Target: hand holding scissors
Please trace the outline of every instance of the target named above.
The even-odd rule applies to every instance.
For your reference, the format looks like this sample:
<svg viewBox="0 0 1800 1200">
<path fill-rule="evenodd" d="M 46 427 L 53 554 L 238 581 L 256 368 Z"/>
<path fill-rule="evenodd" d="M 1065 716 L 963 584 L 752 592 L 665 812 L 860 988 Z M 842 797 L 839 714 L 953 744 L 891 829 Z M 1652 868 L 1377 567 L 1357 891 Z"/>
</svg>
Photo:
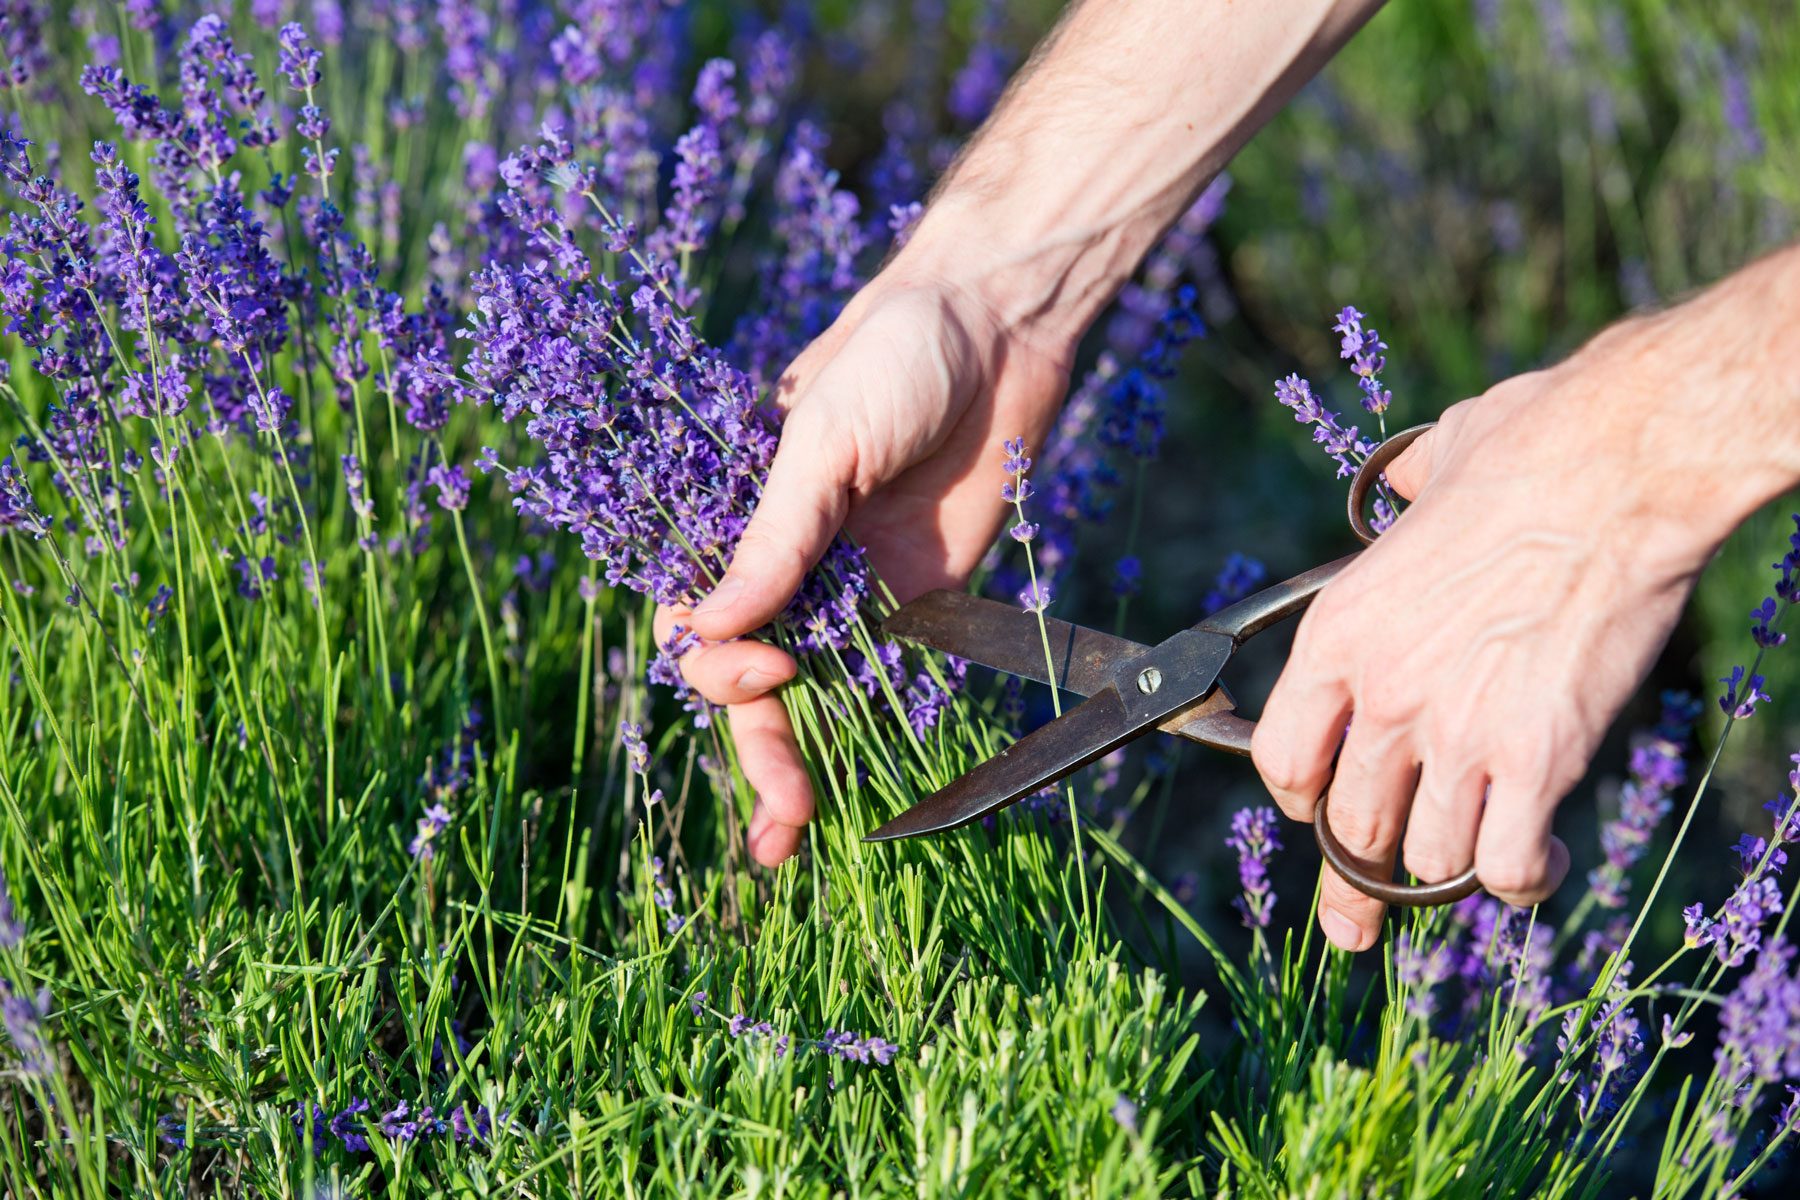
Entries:
<svg viewBox="0 0 1800 1200">
<path fill-rule="evenodd" d="M 1235 754 L 1250 755 L 1254 722 L 1239 715 L 1219 675 L 1239 648 L 1258 633 L 1299 612 L 1356 557 L 1354 553 L 1257 592 L 1152 647 L 1059 620 L 1047 619 L 1041 632 L 1037 617 L 1007 604 L 949 590 L 932 591 L 899 609 L 882 624 L 886 633 L 1014 675 L 1051 684 L 1087 699 L 869 834 L 867 841 L 882 841 L 942 832 L 979 820 L 1059 780 L 1130 741 L 1159 730 Z M 1327 788 L 1318 795 L 1313 812 L 1315 836 L 1326 861 L 1354 888 L 1385 903 L 1407 906 L 1439 905 L 1462 899 L 1479 888 L 1473 866 L 1445 881 L 1418 885 L 1400 884 L 1379 875 L 1345 849 L 1330 829 Z M 1348 516 L 1353 530 L 1366 545 L 1379 536 L 1362 515 L 1366 496 L 1387 466 L 1431 426 L 1421 425 L 1395 435 L 1373 450 L 1352 478 Z"/>
</svg>

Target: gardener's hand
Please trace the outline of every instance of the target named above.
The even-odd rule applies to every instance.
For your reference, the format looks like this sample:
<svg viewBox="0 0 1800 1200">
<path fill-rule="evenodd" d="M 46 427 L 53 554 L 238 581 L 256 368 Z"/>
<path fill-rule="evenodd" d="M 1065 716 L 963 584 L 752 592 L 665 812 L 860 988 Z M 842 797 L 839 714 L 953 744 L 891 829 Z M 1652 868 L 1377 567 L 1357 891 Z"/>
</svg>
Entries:
<svg viewBox="0 0 1800 1200">
<path fill-rule="evenodd" d="M 1473 866 L 1489 893 L 1521 906 L 1546 898 L 1568 871 L 1568 854 L 1551 832 L 1553 810 L 1584 773 L 1604 733 L 1660 652 L 1703 564 L 1734 526 L 1796 478 L 1791 391 L 1776 385 L 1786 330 L 1768 314 L 1793 313 L 1800 295 L 1800 259 L 1788 252 L 1785 278 L 1765 262 L 1683 307 L 1615 327 L 1558 367 L 1512 379 L 1454 408 L 1390 468 L 1389 479 L 1413 503 L 1396 525 L 1323 591 L 1300 625 L 1293 652 L 1252 739 L 1255 764 L 1288 817 L 1306 822 L 1338 756 L 1328 804 L 1332 828 L 1347 850 L 1376 872 L 1390 872 L 1398 850 L 1412 874 L 1435 883 Z M 1347 950 L 1365 949 L 1377 939 L 1384 907 L 1328 872 L 1318 919 L 1328 939 Z"/>
<path fill-rule="evenodd" d="M 770 691 L 794 676 L 795 661 L 772 644 L 741 638 L 776 617 L 842 526 L 867 549 L 878 572 L 901 602 L 935 587 L 961 587 L 997 534 L 1006 511 L 999 494 L 1002 440 L 1018 436 L 1040 445 L 1067 385 L 1067 343 L 1042 348 L 999 316 L 976 291 L 920 271 L 905 256 L 852 301 L 832 327 L 802 354 L 784 376 L 777 401 L 787 411 L 780 442 L 763 494 L 723 581 L 694 611 L 660 610 L 656 630 L 659 642 L 681 623 L 705 640 L 681 659 L 684 676 L 707 699 L 726 706 L 743 771 L 758 797 L 749 832 L 750 851 L 759 862 L 774 866 L 794 853 L 815 806 L 784 706 Z"/>
</svg>

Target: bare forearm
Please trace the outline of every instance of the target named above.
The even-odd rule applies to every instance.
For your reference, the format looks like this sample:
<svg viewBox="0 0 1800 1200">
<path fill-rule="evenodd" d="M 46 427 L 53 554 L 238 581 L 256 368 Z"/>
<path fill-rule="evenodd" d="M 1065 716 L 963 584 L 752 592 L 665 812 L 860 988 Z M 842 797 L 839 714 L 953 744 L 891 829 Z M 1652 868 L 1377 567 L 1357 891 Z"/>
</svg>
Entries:
<svg viewBox="0 0 1800 1200">
<path fill-rule="evenodd" d="M 982 279 L 987 299 L 1008 323 L 1047 346 L 1070 345 L 1116 291 L 1154 241 L 1239 148 L 1379 8 L 1380 0 L 1089 0 L 1074 7 L 1009 89 L 996 112 L 950 172 L 903 257 L 904 267 Z"/>
<path fill-rule="evenodd" d="M 1800 244 L 1763 257 L 1683 304 L 1619 323 L 1553 372 L 1579 372 L 1594 412 L 1571 411 L 1570 421 L 1602 421 L 1611 431 L 1618 453 L 1642 472 L 1641 503 L 1649 529 L 1682 530 L 1699 542 L 1687 549 L 1705 555 L 1761 505 L 1800 485 Z"/>
</svg>

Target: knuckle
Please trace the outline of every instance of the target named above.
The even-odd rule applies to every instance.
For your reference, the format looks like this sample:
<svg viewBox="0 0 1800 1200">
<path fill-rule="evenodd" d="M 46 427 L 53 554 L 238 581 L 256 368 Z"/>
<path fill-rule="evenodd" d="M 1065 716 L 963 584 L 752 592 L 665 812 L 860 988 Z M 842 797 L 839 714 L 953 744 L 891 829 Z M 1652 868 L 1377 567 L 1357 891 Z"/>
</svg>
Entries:
<svg viewBox="0 0 1800 1200">
<path fill-rule="evenodd" d="M 1251 740 L 1251 755 L 1253 764 L 1269 789 L 1279 797 L 1299 790 L 1305 782 L 1300 765 L 1286 741 L 1266 718 L 1258 723 Z"/>
<path fill-rule="evenodd" d="M 1420 707 L 1416 682 L 1400 671 L 1389 669 L 1374 673 L 1365 679 L 1356 697 L 1356 716 L 1362 721 L 1383 727 L 1393 727 L 1411 723 Z"/>
<path fill-rule="evenodd" d="M 1346 799 L 1340 802 L 1335 796 L 1327 809 L 1330 828 L 1340 845 L 1354 857 L 1369 860 L 1384 860 L 1391 854 L 1399 839 L 1396 817 L 1388 808 Z"/>
</svg>

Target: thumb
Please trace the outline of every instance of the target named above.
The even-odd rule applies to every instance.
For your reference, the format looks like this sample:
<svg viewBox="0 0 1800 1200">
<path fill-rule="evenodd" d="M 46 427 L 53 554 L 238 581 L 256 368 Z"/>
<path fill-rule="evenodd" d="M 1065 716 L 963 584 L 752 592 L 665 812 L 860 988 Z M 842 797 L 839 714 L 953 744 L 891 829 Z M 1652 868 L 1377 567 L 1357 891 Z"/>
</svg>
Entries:
<svg viewBox="0 0 1800 1200">
<path fill-rule="evenodd" d="M 724 640 L 745 635 L 774 619 L 798 591 L 808 570 L 817 562 L 839 530 L 847 513 L 849 488 L 844 475 L 832 467 L 834 456 L 823 450 L 822 440 L 795 427 L 801 419 L 796 413 L 784 430 L 761 496 L 737 544 L 728 571 L 715 588 L 693 609 L 689 627 L 706 640 Z"/>
<path fill-rule="evenodd" d="M 1434 428 L 1420 436 L 1390 463 L 1383 474 L 1385 482 L 1401 497 L 1409 502 L 1415 500 L 1428 483 L 1432 474 L 1433 451 L 1438 430 Z"/>
</svg>

